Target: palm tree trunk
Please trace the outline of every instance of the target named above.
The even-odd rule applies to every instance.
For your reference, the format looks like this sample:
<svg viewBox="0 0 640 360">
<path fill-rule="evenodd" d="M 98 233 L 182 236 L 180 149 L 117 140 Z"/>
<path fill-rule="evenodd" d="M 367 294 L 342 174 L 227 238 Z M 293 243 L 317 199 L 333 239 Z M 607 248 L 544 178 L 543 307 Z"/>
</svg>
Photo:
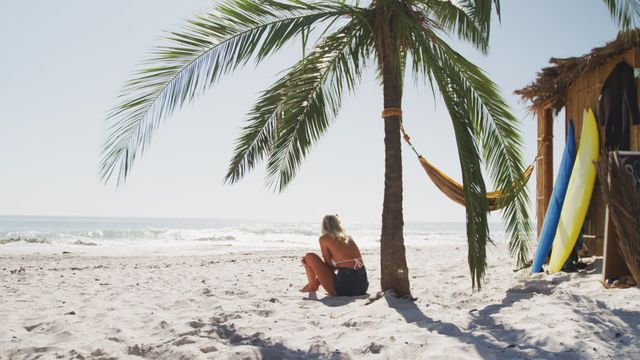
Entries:
<svg viewBox="0 0 640 360">
<path fill-rule="evenodd" d="M 382 219 L 381 250 L 381 287 L 383 291 L 391 290 L 399 297 L 411 295 L 407 267 L 403 234 L 404 221 L 402 204 L 403 200 L 402 165 L 400 129 L 400 116 L 399 115 L 385 116 L 384 122 L 385 130 L 385 176 L 384 197 Z M 385 109 L 396 108 L 401 108 L 402 93 L 399 66 L 395 66 L 394 61 L 388 60 L 398 58 L 390 49 L 386 49 L 382 62 L 384 105 Z"/>
</svg>

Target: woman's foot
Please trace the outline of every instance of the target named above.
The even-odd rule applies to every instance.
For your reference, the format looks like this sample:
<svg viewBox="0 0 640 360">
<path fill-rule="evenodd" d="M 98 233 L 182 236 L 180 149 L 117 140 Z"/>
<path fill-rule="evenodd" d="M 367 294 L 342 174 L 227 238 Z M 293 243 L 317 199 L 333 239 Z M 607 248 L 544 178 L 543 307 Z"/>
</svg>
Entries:
<svg viewBox="0 0 640 360">
<path fill-rule="evenodd" d="M 319 282 L 315 283 L 317 284 L 308 284 L 306 285 L 302 288 L 299 291 L 304 293 L 316 291 L 319 289 Z"/>
</svg>

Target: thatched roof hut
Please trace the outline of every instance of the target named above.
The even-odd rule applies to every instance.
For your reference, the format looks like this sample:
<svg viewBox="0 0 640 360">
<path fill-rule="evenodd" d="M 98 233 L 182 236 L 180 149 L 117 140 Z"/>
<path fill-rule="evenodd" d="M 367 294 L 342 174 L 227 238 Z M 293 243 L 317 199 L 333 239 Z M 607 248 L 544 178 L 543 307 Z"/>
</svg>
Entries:
<svg viewBox="0 0 640 360">
<path fill-rule="evenodd" d="M 640 67 L 640 29 L 618 34 L 616 39 L 601 47 L 594 48 L 591 52 L 579 57 L 549 59 L 552 65 L 541 70 L 534 82 L 515 92 L 530 104 L 530 109 L 537 114 L 538 132 L 538 153 L 536 181 L 536 217 L 539 233 L 550 198 L 553 186 L 553 118 L 565 107 L 565 125 L 570 118 L 574 121 L 578 143 L 582 124 L 582 109 L 592 108 L 597 115 L 599 98 L 602 86 L 616 65 L 623 61 L 635 68 Z M 598 184 L 596 185 L 587 218 L 585 239 L 591 255 L 600 255 L 604 254 L 605 212 L 606 208 Z M 631 130 L 631 150 L 640 151 L 640 126 L 634 125 Z M 636 90 L 639 83 L 636 78 Z M 603 134 L 601 128 L 601 140 Z"/>
<path fill-rule="evenodd" d="M 559 111 L 568 103 L 567 95 L 569 88 L 582 78 L 592 76 L 594 72 L 602 67 L 607 68 L 607 64 L 614 65 L 623 60 L 636 60 L 632 57 L 624 56 L 629 52 L 640 47 L 640 30 L 634 30 L 629 32 L 619 33 L 617 38 L 603 46 L 592 49 L 589 53 L 580 57 L 560 58 L 552 58 L 548 61 L 553 65 L 542 69 L 533 83 L 515 92 L 531 104 L 532 109 L 550 108 Z"/>
</svg>

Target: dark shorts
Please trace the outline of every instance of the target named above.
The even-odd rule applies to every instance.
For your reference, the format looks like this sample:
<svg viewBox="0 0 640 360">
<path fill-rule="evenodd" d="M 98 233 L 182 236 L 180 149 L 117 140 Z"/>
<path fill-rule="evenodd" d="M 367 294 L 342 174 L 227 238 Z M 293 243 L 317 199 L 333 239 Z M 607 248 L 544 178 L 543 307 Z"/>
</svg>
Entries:
<svg viewBox="0 0 640 360">
<path fill-rule="evenodd" d="M 366 269 L 363 267 L 359 269 L 343 268 L 339 268 L 334 278 L 334 287 L 338 296 L 355 296 L 362 295 L 366 293 L 369 285 L 367 277 Z"/>
</svg>

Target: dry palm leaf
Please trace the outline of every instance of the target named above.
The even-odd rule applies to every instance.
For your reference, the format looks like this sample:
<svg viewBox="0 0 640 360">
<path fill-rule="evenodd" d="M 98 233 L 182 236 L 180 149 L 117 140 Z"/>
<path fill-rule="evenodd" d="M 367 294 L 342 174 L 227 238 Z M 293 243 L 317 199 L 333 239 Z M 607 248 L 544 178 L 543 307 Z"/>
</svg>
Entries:
<svg viewBox="0 0 640 360">
<path fill-rule="evenodd" d="M 636 185 L 634 180 L 620 165 L 618 157 L 616 153 L 612 153 L 611 159 L 607 156 L 601 156 L 598 166 L 598 176 L 601 184 L 605 184 L 609 183 L 609 186 L 601 186 L 603 196 L 608 207 L 617 235 L 617 240 L 621 254 L 636 283 L 640 285 L 640 191 Z"/>
</svg>

